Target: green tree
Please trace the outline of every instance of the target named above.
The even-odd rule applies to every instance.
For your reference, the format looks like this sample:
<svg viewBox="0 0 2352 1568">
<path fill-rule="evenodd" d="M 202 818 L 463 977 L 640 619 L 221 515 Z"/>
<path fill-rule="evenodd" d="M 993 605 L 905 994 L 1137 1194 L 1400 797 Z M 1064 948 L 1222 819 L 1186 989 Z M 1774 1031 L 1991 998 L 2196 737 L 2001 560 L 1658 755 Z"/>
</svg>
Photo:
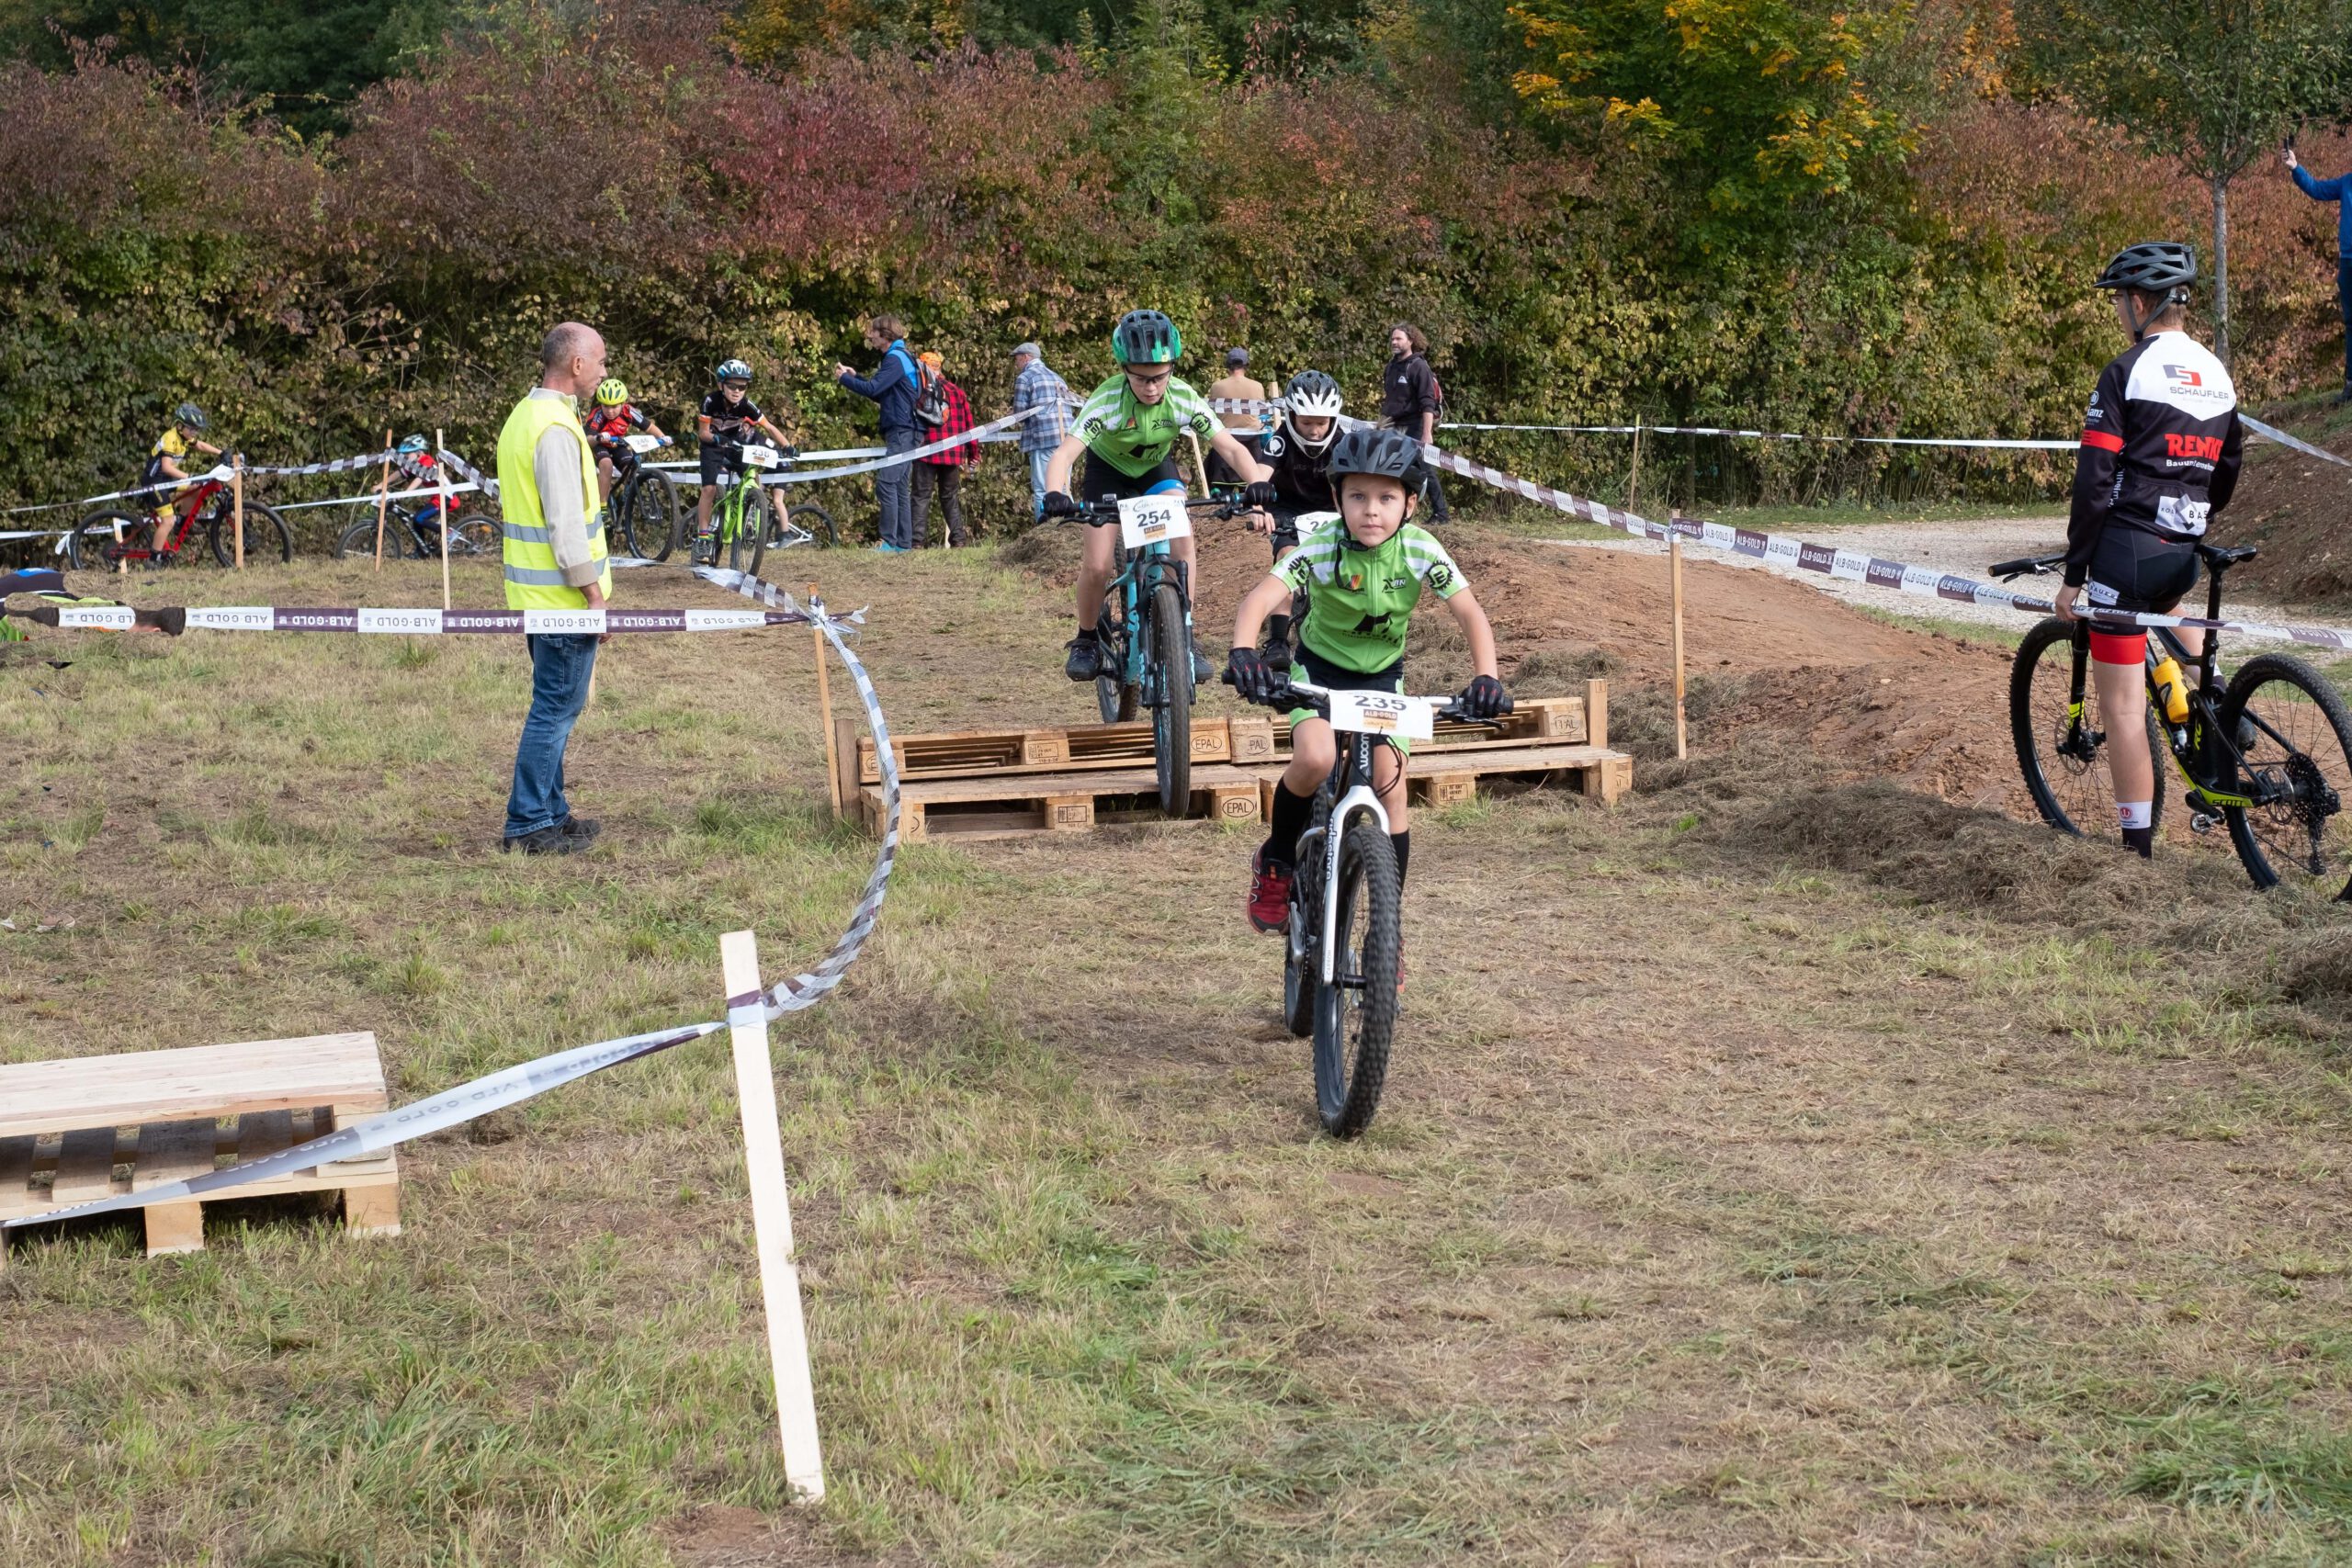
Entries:
<svg viewBox="0 0 2352 1568">
<path fill-rule="evenodd" d="M 1752 223 L 1802 198 L 1847 193 L 1872 163 L 1899 160 L 1912 148 L 1913 128 L 1903 115 L 1881 101 L 1866 79 L 1879 52 L 1899 43 L 1910 14 L 1907 0 L 1872 7 L 1829 0 L 1524 0 L 1508 12 L 1522 28 L 1534 62 L 1518 73 L 1513 85 L 1542 116 L 1567 125 L 1613 126 L 1633 142 L 1702 175 L 1707 203 L 1717 214 Z"/>
<path fill-rule="evenodd" d="M 2028 0 L 2018 12 L 2020 30 L 2035 64 L 2086 112 L 2120 129 L 2148 152 L 2177 160 L 2205 182 L 2211 193 L 2216 351 L 2229 358 L 2228 187 L 2251 162 L 2305 119 L 2340 116 L 2352 91 L 2352 0 L 2142 0 L 2127 6 L 2094 5 L 2083 0 Z"/>
</svg>

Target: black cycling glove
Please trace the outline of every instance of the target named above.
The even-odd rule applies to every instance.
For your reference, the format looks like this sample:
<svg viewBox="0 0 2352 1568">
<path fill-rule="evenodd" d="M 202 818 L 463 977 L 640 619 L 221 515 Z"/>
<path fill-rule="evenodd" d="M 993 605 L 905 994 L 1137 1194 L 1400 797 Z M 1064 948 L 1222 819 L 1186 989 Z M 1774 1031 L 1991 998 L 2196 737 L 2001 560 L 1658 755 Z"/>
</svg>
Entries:
<svg viewBox="0 0 2352 1568">
<path fill-rule="evenodd" d="M 1472 718 L 1488 719 L 1498 716 L 1505 711 L 1507 694 L 1502 682 L 1495 676 L 1478 675 L 1458 695 L 1457 703 L 1462 711 Z"/>
<path fill-rule="evenodd" d="M 1245 487 L 1244 499 L 1247 504 L 1255 509 L 1270 509 L 1277 503 L 1277 494 L 1273 483 L 1270 480 L 1252 481 Z"/>
<path fill-rule="evenodd" d="M 1261 704 L 1271 702 L 1287 684 L 1286 675 L 1267 665 L 1256 649 L 1236 646 L 1229 652 L 1226 678 L 1246 700 Z"/>
<path fill-rule="evenodd" d="M 1065 491 L 1047 491 L 1042 501 L 1042 514 L 1048 517 L 1066 517 L 1075 515 L 1079 513 L 1080 507 L 1073 498 Z"/>
</svg>

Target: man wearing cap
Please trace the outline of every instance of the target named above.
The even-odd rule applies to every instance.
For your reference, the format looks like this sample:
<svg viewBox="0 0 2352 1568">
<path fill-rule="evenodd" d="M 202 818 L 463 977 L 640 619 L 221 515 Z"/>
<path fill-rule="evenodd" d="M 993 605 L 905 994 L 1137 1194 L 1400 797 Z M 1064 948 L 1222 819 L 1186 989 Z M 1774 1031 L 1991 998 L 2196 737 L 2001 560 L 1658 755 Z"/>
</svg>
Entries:
<svg viewBox="0 0 2352 1568">
<path fill-rule="evenodd" d="M 1264 401 L 1269 394 L 1264 384 L 1245 373 L 1250 358 L 1246 347 L 1233 346 L 1227 351 L 1227 374 L 1206 389 L 1213 407 L 1218 400 Z M 1218 410 L 1219 420 L 1245 447 L 1256 454 L 1269 423 L 1262 414 Z M 1215 453 L 1207 455 L 1208 480 L 1213 486 L 1240 486 L 1246 479 L 1234 472 Z"/>
<path fill-rule="evenodd" d="M 1070 434 L 1070 411 L 1077 405 L 1065 380 L 1045 365 L 1039 344 L 1025 341 L 1013 350 L 1012 361 L 1016 375 L 1012 407 L 1016 413 L 1037 408 L 1041 411 L 1021 423 L 1019 446 L 1027 463 L 1033 491 L 1033 517 L 1041 515 L 1051 457 Z"/>
</svg>

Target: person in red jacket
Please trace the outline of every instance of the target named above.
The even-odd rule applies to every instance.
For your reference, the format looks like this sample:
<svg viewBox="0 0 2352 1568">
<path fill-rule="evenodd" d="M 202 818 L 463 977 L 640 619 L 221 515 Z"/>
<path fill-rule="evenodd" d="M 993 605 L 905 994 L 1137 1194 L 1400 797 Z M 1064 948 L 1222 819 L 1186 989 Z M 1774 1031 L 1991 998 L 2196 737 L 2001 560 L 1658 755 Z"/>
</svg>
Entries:
<svg viewBox="0 0 2352 1568">
<path fill-rule="evenodd" d="M 960 492 L 966 467 L 977 466 L 982 453 L 978 441 L 975 440 L 917 459 L 912 466 L 912 536 L 915 548 L 926 543 L 932 496 L 936 490 L 950 548 L 966 547 L 970 542 Z M 917 357 L 923 388 L 919 404 L 937 404 L 942 415 L 936 423 L 926 423 L 921 431 L 924 444 L 967 434 L 977 423 L 967 392 L 944 375 L 942 355 L 929 351 Z"/>
</svg>

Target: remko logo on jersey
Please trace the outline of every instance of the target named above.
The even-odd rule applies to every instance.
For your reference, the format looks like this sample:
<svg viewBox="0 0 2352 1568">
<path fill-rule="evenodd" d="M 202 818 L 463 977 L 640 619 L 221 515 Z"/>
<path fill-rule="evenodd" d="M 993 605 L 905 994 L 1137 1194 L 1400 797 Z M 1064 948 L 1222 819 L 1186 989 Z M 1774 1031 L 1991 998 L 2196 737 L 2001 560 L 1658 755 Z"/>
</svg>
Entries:
<svg viewBox="0 0 2352 1568">
<path fill-rule="evenodd" d="M 2217 462 L 2222 456 L 2223 442 L 2222 437 L 2176 434 L 2166 434 L 2165 439 L 2166 456 L 2171 458 L 2213 462 Z"/>
</svg>

